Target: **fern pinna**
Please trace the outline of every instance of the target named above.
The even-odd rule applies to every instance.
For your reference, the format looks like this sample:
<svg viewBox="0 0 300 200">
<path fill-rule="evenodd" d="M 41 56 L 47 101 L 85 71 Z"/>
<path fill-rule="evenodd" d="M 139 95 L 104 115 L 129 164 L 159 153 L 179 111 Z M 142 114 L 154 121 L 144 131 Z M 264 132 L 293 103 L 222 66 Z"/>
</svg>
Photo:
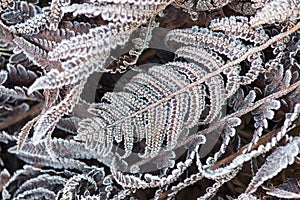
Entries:
<svg viewBox="0 0 300 200">
<path fill-rule="evenodd" d="M 242 199 L 275 198 L 299 198 L 299 166 L 298 161 L 299 145 L 300 81 L 299 26 L 299 0 L 253 0 L 249 1 L 231 0 L 87 0 L 83 1 L 55 0 L 49 2 L 42 0 L 1 0 L 0 5 L 0 153 L 0 188 L 3 199 L 181 199 L 188 195 L 189 199 L 232 198 Z M 96 73 L 102 73 L 99 83 L 92 82 L 96 94 L 91 94 L 87 92 Z M 96 102 L 87 101 L 95 96 Z"/>
</svg>

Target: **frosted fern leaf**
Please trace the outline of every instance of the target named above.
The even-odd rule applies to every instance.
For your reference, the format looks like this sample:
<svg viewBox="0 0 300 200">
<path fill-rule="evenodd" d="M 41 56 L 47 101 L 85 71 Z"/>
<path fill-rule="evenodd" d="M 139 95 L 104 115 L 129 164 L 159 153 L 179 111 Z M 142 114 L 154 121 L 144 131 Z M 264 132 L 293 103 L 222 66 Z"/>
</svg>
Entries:
<svg viewBox="0 0 300 200">
<path fill-rule="evenodd" d="M 167 3 L 156 2 L 156 5 L 152 5 L 146 4 L 147 5 L 113 4 L 104 4 L 106 5 L 100 4 L 100 5 L 96 3 L 92 4 L 87 3 L 81 4 L 74 4 L 62 8 L 63 12 L 67 13 L 71 13 L 75 16 L 82 14 L 92 16 L 96 16 L 100 15 L 104 20 L 115 22 L 128 23 L 146 22 L 148 18 L 152 16 L 163 6 L 167 6 Z"/>
<path fill-rule="evenodd" d="M 244 54 L 250 47 L 243 44 L 239 38 L 242 38 L 256 42 L 250 37 L 255 37 L 256 31 L 252 31 L 246 30 L 248 25 L 244 28 L 246 22 L 240 23 L 234 22 L 234 25 L 229 28 L 223 27 L 220 29 L 226 32 L 224 33 L 230 33 L 228 35 L 220 32 L 214 32 L 206 28 L 200 28 L 195 26 L 190 29 L 171 30 L 165 37 L 165 41 L 167 45 L 172 47 L 173 42 L 176 49 L 177 44 L 186 45 L 192 46 L 196 48 L 203 48 L 207 50 L 213 54 L 219 53 L 227 56 L 231 60 L 237 59 Z M 228 82 L 226 87 L 227 93 L 227 98 L 234 94 L 241 84 L 242 85 L 249 84 L 255 80 L 260 73 L 264 72 L 262 56 L 259 52 L 247 58 L 251 64 L 250 68 L 245 75 L 239 76 L 241 69 L 239 65 L 234 66 L 223 71 L 223 73 L 227 76 Z M 217 26 L 214 28 L 218 29 L 218 23 L 219 22 L 214 22 L 212 26 L 213 28 L 215 23 Z M 225 17 L 220 23 L 226 23 L 227 21 Z M 244 32 L 249 36 L 244 36 Z M 268 37 L 262 33 L 263 37 Z M 220 61 L 220 58 L 215 59 Z M 236 18 L 233 19 L 237 20 Z"/>
<path fill-rule="evenodd" d="M 183 92 L 171 97 L 174 93 L 204 76 L 206 73 L 201 66 L 191 63 L 183 63 L 175 62 L 161 66 L 157 66 L 150 68 L 147 74 L 142 73 L 132 78 L 130 82 L 125 85 L 122 92 L 106 93 L 102 100 L 108 103 L 103 103 L 95 104 L 90 107 L 90 111 L 98 116 L 84 120 L 79 125 L 78 135 L 75 138 L 86 143 L 87 148 L 94 149 L 100 153 L 110 152 L 114 141 L 119 142 L 124 141 L 125 151 L 124 157 L 130 156 L 134 141 L 139 141 L 145 138 L 146 148 L 143 157 L 154 156 L 160 151 L 163 146 L 167 150 L 174 148 L 181 133 L 185 129 L 191 128 L 201 122 L 201 116 L 205 104 L 202 100 L 205 94 L 204 85 L 197 85 Z M 206 83 L 209 89 L 210 95 L 214 95 L 217 100 L 224 90 L 216 88 L 222 88 L 224 84 L 213 79 L 215 84 L 211 84 L 210 79 Z M 220 100 L 212 103 L 213 107 L 221 107 L 223 103 L 221 97 Z M 217 114 L 203 120 L 208 123 L 215 119 Z M 148 107 L 158 101 L 163 101 L 158 106 L 152 107 Z M 163 144 L 165 140 L 166 145 Z"/>
<path fill-rule="evenodd" d="M 35 144 L 39 143 L 42 137 L 48 133 L 49 134 L 51 127 L 55 126 L 55 125 L 59 120 L 62 116 L 64 114 L 71 111 L 77 102 L 78 102 L 80 93 L 81 93 L 83 86 L 82 84 L 78 84 L 80 85 L 76 85 L 69 91 L 68 92 L 66 96 L 58 105 L 54 106 L 53 106 L 49 109 L 42 115 L 40 117 L 36 125 L 35 130 L 33 136 L 33 141 Z"/>
<path fill-rule="evenodd" d="M 287 198 L 289 199 L 300 198 L 299 187 L 299 178 L 293 178 L 283 182 L 282 184 L 275 186 L 262 186 L 262 187 L 266 192 L 268 195 L 273 196 L 279 198 Z"/>
<path fill-rule="evenodd" d="M 275 176 L 282 170 L 286 168 L 286 167 L 294 162 L 296 156 L 298 155 L 299 151 L 300 138 L 299 137 L 295 137 L 292 142 L 282 147 L 278 147 L 267 159 L 265 164 L 260 168 L 256 175 L 252 178 L 251 182 L 246 190 L 247 193 L 251 193 L 255 192 L 258 187 L 265 181 Z"/>
<path fill-rule="evenodd" d="M 224 18 L 218 19 L 211 21 L 210 28 L 211 30 L 216 31 L 223 31 L 228 35 L 248 41 L 252 42 L 256 44 L 261 44 L 268 40 L 269 36 L 267 35 L 263 29 L 252 29 L 248 21 L 248 18 L 244 17 L 233 17 L 233 16 L 229 18 Z"/>
<path fill-rule="evenodd" d="M 196 8 L 197 11 L 207 11 L 214 10 L 220 8 L 221 8 L 231 2 L 233 0 L 200 0 L 202 1 L 197 1 Z"/>
<path fill-rule="evenodd" d="M 263 132 L 263 129 L 267 129 L 269 127 L 268 124 L 268 120 L 272 120 L 273 119 L 275 114 L 273 110 L 278 110 L 281 106 L 280 101 L 278 100 L 271 100 L 269 101 L 268 101 L 262 106 L 253 111 L 252 112 L 255 123 L 254 122 L 255 130 L 254 135 L 252 141 L 253 142 L 249 144 L 248 149 L 249 150 L 251 149 L 253 144 L 257 144 L 256 143 L 261 136 Z"/>
<path fill-rule="evenodd" d="M 108 25 L 104 25 L 90 30 L 89 33 L 73 37 L 69 40 L 63 40 L 58 47 L 49 52 L 49 57 L 53 60 L 69 58 L 61 64 L 64 70 L 61 73 L 58 69 L 53 69 L 44 76 L 40 77 L 33 83 L 29 89 L 29 92 L 47 88 L 50 89 L 59 88 L 65 85 L 73 84 L 86 79 L 91 74 L 96 71 L 105 71 L 104 64 L 110 53 L 111 49 L 115 49 L 119 45 L 125 44 L 128 40 L 131 33 L 134 29 L 129 29 L 133 27 L 126 25 L 109 23 Z"/>
<path fill-rule="evenodd" d="M 299 8 L 300 1 L 298 0 L 274 0 L 265 4 L 265 6 L 260 10 L 257 13 L 250 21 L 250 23 L 252 27 L 256 27 L 260 26 L 264 24 L 273 24 L 277 22 L 283 22 L 287 20 L 291 20 L 292 21 L 296 19 L 299 19 L 300 15 L 299 12 L 300 6 Z"/>
<path fill-rule="evenodd" d="M 49 198 L 47 199 L 54 199 L 58 190 L 63 187 L 63 186 L 67 180 L 73 173 L 66 170 L 62 172 L 60 172 L 53 170 L 46 170 L 33 167 L 29 165 L 24 165 L 22 169 L 17 170 L 14 174 L 9 180 L 3 189 L 2 194 L 2 199 L 40 199 L 44 196 Z M 11 193 L 14 189 L 16 193 Z M 16 185 L 18 186 L 16 189 Z"/>
</svg>

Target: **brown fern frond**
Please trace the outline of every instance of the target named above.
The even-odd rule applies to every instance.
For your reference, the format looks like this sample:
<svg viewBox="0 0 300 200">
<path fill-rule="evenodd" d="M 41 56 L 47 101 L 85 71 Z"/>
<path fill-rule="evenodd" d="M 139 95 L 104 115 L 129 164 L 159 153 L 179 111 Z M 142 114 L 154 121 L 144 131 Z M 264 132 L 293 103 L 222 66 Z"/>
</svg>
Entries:
<svg viewBox="0 0 300 200">
<path fill-rule="evenodd" d="M 63 12 L 61 8 L 61 7 L 69 5 L 72 2 L 69 0 L 52 0 L 51 4 L 50 9 L 49 19 L 48 19 L 50 26 L 49 24 L 49 29 L 52 30 L 57 30 L 59 24 L 62 18 L 64 13 Z"/>
<path fill-rule="evenodd" d="M 19 23 L 21 23 L 32 17 L 33 17 L 38 14 L 41 13 L 41 8 L 32 2 L 22 1 L 18 1 L 14 0 L 13 4 L 15 5 L 13 7 L 9 7 L 9 9 L 1 15 L 6 24 L 11 25 L 15 25 Z"/>
<path fill-rule="evenodd" d="M 71 112 L 73 108 L 78 101 L 79 100 L 79 96 L 83 87 L 83 83 L 74 86 L 67 92 L 65 97 L 64 98 L 61 102 L 54 106 L 51 106 L 45 113 L 41 115 L 37 122 L 33 136 L 33 141 L 35 144 L 39 143 L 42 137 L 47 134 L 51 134 L 50 130 L 52 126 L 54 126 L 65 113 Z"/>
<path fill-rule="evenodd" d="M 60 62 L 56 61 L 53 61 L 49 60 L 48 53 L 43 49 L 42 49 L 38 46 L 33 44 L 21 37 L 15 37 L 14 41 L 19 50 L 16 51 L 22 51 L 27 57 L 29 59 L 34 62 L 34 64 L 38 66 L 47 71 L 50 69 L 59 69 L 62 67 L 61 66 Z"/>
<path fill-rule="evenodd" d="M 9 31 L 9 27 L 8 27 L 5 25 L 0 21 L 0 37 L 1 35 L 0 43 L 0 47 L 7 48 L 11 48 L 15 46 L 13 40 L 13 34 Z"/>
<path fill-rule="evenodd" d="M 29 35 L 36 34 L 42 30 L 43 30 L 48 26 L 49 22 L 48 23 L 49 13 L 50 13 L 49 9 L 45 9 L 40 13 L 35 15 L 31 18 L 27 19 L 25 22 L 21 23 L 19 23 L 10 27 L 11 32 L 15 33 L 16 34 L 22 34 Z"/>
</svg>

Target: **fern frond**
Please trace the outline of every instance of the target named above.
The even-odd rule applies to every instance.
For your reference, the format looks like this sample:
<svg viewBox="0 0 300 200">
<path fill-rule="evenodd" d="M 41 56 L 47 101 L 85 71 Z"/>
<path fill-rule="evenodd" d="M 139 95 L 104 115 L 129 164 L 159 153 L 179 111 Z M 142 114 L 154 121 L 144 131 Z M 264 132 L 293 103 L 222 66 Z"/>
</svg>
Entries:
<svg viewBox="0 0 300 200">
<path fill-rule="evenodd" d="M 18 1 L 14 0 L 14 5 L 13 7 L 9 9 L 1 15 L 2 19 L 4 20 L 6 24 L 13 25 L 17 25 L 15 24 L 21 23 L 32 17 L 33 17 L 38 14 L 41 13 L 41 8 L 33 3 L 33 2 L 22 1 Z"/>
<path fill-rule="evenodd" d="M 56 187 L 59 185 L 63 185 L 66 183 L 67 179 L 60 176 L 52 176 L 48 174 L 42 174 L 26 181 L 18 188 L 14 194 L 14 195 L 18 196 L 15 198 L 21 198 L 21 196 L 24 196 L 28 193 L 25 191 L 28 191 L 36 189 L 37 187 L 38 186 L 42 188 L 47 187 L 48 190 L 51 190 L 51 188 Z"/>
<path fill-rule="evenodd" d="M 300 139 L 299 137 L 295 137 L 291 142 L 286 145 L 285 146 L 276 148 L 274 152 L 266 159 L 266 163 L 263 164 L 263 165 L 252 179 L 246 190 L 246 193 L 251 193 L 255 192 L 260 185 L 265 181 L 275 176 L 289 165 L 293 164 L 294 161 L 299 152 Z"/>
<path fill-rule="evenodd" d="M 29 199 L 27 200 L 34 199 L 42 199 L 40 198 L 54 199 L 56 195 L 55 192 L 51 191 L 48 189 L 41 187 L 37 187 L 39 188 L 33 188 L 35 189 L 28 190 L 22 193 L 15 197 L 18 199 Z"/>
<path fill-rule="evenodd" d="M 48 24 L 49 12 L 50 12 L 48 8 L 44 8 L 46 9 L 43 9 L 42 13 L 37 14 L 33 16 L 33 17 L 26 20 L 25 22 L 16 24 L 17 25 L 10 26 L 11 33 L 12 32 L 16 34 L 21 34 L 30 35 L 39 33 L 40 31 L 45 29 L 46 28 Z"/>
<path fill-rule="evenodd" d="M 165 7 L 169 3 L 163 3 L 163 1 L 156 1 L 156 4 L 128 4 L 101 4 L 95 3 L 73 4 L 62 8 L 63 12 L 68 13 L 73 13 L 74 16 L 85 14 L 94 17 L 100 15 L 104 20 L 108 21 L 126 23 L 136 23 L 140 22 L 145 23 L 150 17 L 154 16 L 158 12 L 161 7 Z"/>
<path fill-rule="evenodd" d="M 168 43 L 174 41 L 181 44 L 194 46 L 197 48 L 203 48 L 208 49 L 227 56 L 231 60 L 235 59 L 245 54 L 245 53 L 249 48 L 249 46 L 245 46 L 239 39 L 230 35 L 226 35 L 220 32 L 213 32 L 205 28 L 192 27 L 192 29 L 178 30 L 172 30 L 166 35 L 165 40 Z M 226 69 L 223 73 L 227 75 L 228 81 L 227 86 L 227 97 L 229 97 L 236 92 L 240 84 L 248 84 L 254 81 L 258 77 L 259 73 L 261 73 L 265 70 L 262 65 L 263 61 L 261 57 L 262 55 L 261 53 L 257 53 L 248 58 L 248 60 L 251 64 L 251 66 L 247 73 L 243 76 L 239 76 L 240 67 L 236 66 L 231 68 Z M 243 23 L 236 25 L 239 27 L 232 26 L 233 33 L 235 29 L 239 29 L 243 30 Z M 255 38 L 255 31 L 248 34 L 254 34 Z"/>
<path fill-rule="evenodd" d="M 272 110 L 278 110 L 281 106 L 280 101 L 278 100 L 272 100 L 268 101 L 262 106 L 254 110 L 252 113 L 254 116 L 254 121 L 255 121 L 254 125 L 255 129 L 252 141 L 249 145 L 248 148 L 249 151 L 251 149 L 253 144 L 257 144 L 256 143 L 261 136 L 264 128 L 268 128 L 268 120 L 269 120 L 273 119 L 274 115 L 274 111 Z"/>
<path fill-rule="evenodd" d="M 56 61 L 50 61 L 48 57 L 48 53 L 44 50 L 30 42 L 21 37 L 15 37 L 14 41 L 19 50 L 16 51 L 22 51 L 27 57 L 29 59 L 34 62 L 34 64 L 46 70 L 53 69 L 59 69 L 61 66 L 60 62 Z"/>
<path fill-rule="evenodd" d="M 240 186 L 239 180 L 248 169 L 247 162 L 254 160 L 262 161 L 261 168 L 251 182 L 245 193 L 241 194 L 241 188 L 233 191 L 238 199 L 256 199 L 271 193 L 278 197 L 284 194 L 293 196 L 287 188 L 279 191 L 265 189 L 264 193 L 253 193 L 265 180 L 270 179 L 289 164 L 293 163 L 299 151 L 300 139 L 293 136 L 297 130 L 300 111 L 299 48 L 299 0 L 254 0 L 250 1 L 212 0 L 91 0 L 76 1 L 64 0 L 40 1 L 0 0 L 0 84 L 0 128 L 10 133 L 0 132 L 0 142 L 6 143 L 0 147 L 0 165 L 8 169 L 11 162 L 6 160 L 7 152 L 15 154 L 15 158 L 30 163 L 10 177 L 4 169 L 0 174 L 0 187 L 3 199 L 104 199 L 145 198 L 139 194 L 154 195 L 154 199 L 177 198 L 176 193 L 185 188 L 196 184 L 201 186 L 200 199 L 213 198 L 224 183 L 231 181 Z M 95 86 L 97 103 L 84 103 L 73 109 L 78 102 L 85 83 L 94 72 L 123 72 L 132 66 L 157 62 L 165 64 L 136 69 L 135 74 L 128 82 L 128 74 L 101 74 L 100 92 Z M 157 26 L 174 29 L 167 33 L 161 29 L 153 30 L 157 37 L 151 39 L 152 29 Z M 93 101 L 88 82 L 83 97 Z M 266 161 L 262 157 L 271 150 L 275 150 Z M 98 164 L 105 165 L 106 176 L 103 169 L 96 168 Z M 41 113 L 22 127 L 18 127 L 39 113 Z M 172 52 L 166 52 L 166 46 L 173 47 Z M 19 132 L 19 138 L 13 137 L 13 132 Z M 51 135 L 56 127 L 60 129 L 55 131 L 55 139 Z M 35 91 L 44 89 L 43 95 Z M 221 138 L 215 138 L 216 133 L 220 133 Z M 165 36 L 165 45 L 160 44 Z M 125 53 L 127 46 L 132 50 Z M 113 59 L 113 65 L 106 66 Z"/>
<path fill-rule="evenodd" d="M 0 47 L 6 48 L 10 48 L 14 47 L 14 43 L 13 41 L 14 37 L 12 33 L 9 31 L 9 27 L 8 27 L 5 25 L 0 21 Z"/>
<path fill-rule="evenodd" d="M 5 86 L 0 85 L 0 90 L 1 96 L 5 96 L 17 100 L 15 99 L 26 100 L 36 101 L 40 101 L 44 100 L 41 98 L 42 96 L 43 95 L 38 92 L 34 92 L 33 94 L 28 95 L 27 92 L 27 88 L 25 87 L 20 87 L 16 86 L 12 89 L 4 87 Z"/>
<path fill-rule="evenodd" d="M 65 59 L 69 57 L 77 56 L 82 57 L 82 54 L 89 54 L 94 53 L 95 55 L 95 50 L 99 51 L 103 51 L 106 49 L 115 48 L 117 41 L 113 42 L 117 37 L 119 35 L 128 31 L 133 31 L 134 26 L 127 24 L 118 23 L 118 22 L 116 23 L 109 23 L 106 25 L 102 25 L 98 27 L 90 29 L 88 33 L 72 37 L 68 40 L 63 40 L 53 51 L 49 52 L 49 57 L 54 60 L 61 59 Z"/>
<path fill-rule="evenodd" d="M 262 28 L 260 29 L 252 29 L 249 24 L 248 18 L 244 17 L 236 17 L 230 16 L 232 17 L 212 20 L 210 25 L 209 28 L 214 31 L 222 31 L 226 33 L 228 35 L 230 35 L 237 38 L 252 42 L 256 45 L 261 44 L 265 42 L 269 39 L 269 37 Z"/>
<path fill-rule="evenodd" d="M 144 107 L 144 108 L 125 117 L 108 126 L 110 128 L 118 127 L 121 124 L 126 121 L 133 118 L 138 117 L 144 112 L 148 112 L 153 109 L 158 105 L 162 103 L 166 102 L 171 99 L 175 96 L 182 93 L 191 88 L 198 85 L 208 79 L 201 78 L 195 82 L 188 85 L 183 89 L 177 91 L 161 100 L 157 100 L 154 96 L 146 96 L 147 101 L 151 101 L 155 100 L 156 102 Z M 89 141 L 85 143 L 89 146 L 95 148 L 100 145 L 97 145 L 99 136 L 97 135 L 93 136 L 95 130 L 100 133 L 100 135 L 105 134 L 101 132 L 106 131 L 104 130 L 98 129 L 106 123 L 102 118 L 97 118 L 86 120 L 87 123 L 83 123 L 79 132 L 84 132 L 78 135 L 77 140 Z M 246 59 L 248 56 L 253 54 L 257 52 L 256 50 L 252 50 L 247 53 L 240 58 L 235 61 L 230 63 L 215 71 L 209 74 L 206 78 L 211 77 L 217 74 L 221 71 L 226 67 L 231 66 L 238 60 L 242 59 Z M 108 130 L 108 139 L 105 140 L 105 145 L 108 140 L 108 144 L 111 144 L 112 138 L 113 136 L 109 129 Z M 275 42 L 279 38 L 273 38 L 266 43 L 271 43 Z M 300 83 L 297 83 L 287 91 L 291 91 L 294 87 Z M 87 130 L 86 128 L 89 123 L 91 130 Z M 262 101 L 254 106 L 260 105 L 264 102 Z M 111 113 L 112 116 L 117 116 L 119 115 Z M 132 92 L 133 91 L 140 91 L 133 88 Z M 126 151 L 130 153 L 130 152 L 131 145 L 130 148 Z M 298 30 L 296 28 L 289 31 L 289 32 L 293 30 Z M 150 91 L 146 91 L 145 90 L 146 94 Z M 149 137 L 148 141 L 150 141 L 151 138 Z M 260 50 L 263 47 L 259 47 Z M 114 110 L 110 108 L 112 112 Z M 98 139 L 93 139 L 93 137 L 96 138 Z M 101 122 L 96 122 L 99 120 Z M 101 152 L 103 149 L 101 147 Z M 275 97 L 271 95 L 273 98 Z M 126 107 L 122 108 L 125 109 Z M 139 105 L 139 103 L 136 104 Z M 104 147 L 107 148 L 107 146 Z M 284 94 L 279 94 L 282 95 Z M 92 134 L 91 132 L 92 129 Z M 102 138 L 104 137 L 99 137 Z"/>
<path fill-rule="evenodd" d="M 167 43 L 172 41 L 180 43 L 188 46 L 189 45 L 194 46 L 200 48 L 206 48 L 217 52 L 225 55 L 232 60 L 240 57 L 245 54 L 248 49 L 244 44 L 242 44 L 240 40 L 237 40 L 219 32 L 213 32 L 206 28 L 200 28 L 195 25 L 192 29 L 188 29 L 172 30 L 166 35 L 165 40 Z"/>
<path fill-rule="evenodd" d="M 209 11 L 214 10 L 220 8 L 221 8 L 231 2 L 233 0 L 200 0 L 202 1 L 197 1 L 196 8 L 197 11 Z"/>
<path fill-rule="evenodd" d="M 225 167 L 222 168 L 220 167 L 214 170 L 210 169 L 205 170 L 205 177 L 211 179 L 218 179 L 229 173 L 231 170 L 243 165 L 244 163 L 269 151 L 278 144 L 278 143 L 286 134 L 292 127 L 295 120 L 298 119 L 300 112 L 300 104 L 296 104 L 292 113 L 288 113 L 286 114 L 286 118 L 284 122 L 284 124 L 281 128 L 266 144 L 257 146 L 257 149 L 253 149 L 249 152 L 247 154 L 247 148 L 244 149 L 242 154 L 236 157 L 235 158 L 232 162 Z"/>
<path fill-rule="evenodd" d="M 88 149 L 85 149 L 84 144 L 82 144 L 73 140 L 65 140 L 58 138 L 53 138 L 51 141 L 53 148 L 53 150 L 58 157 L 62 157 L 76 159 L 96 159 L 100 156 L 93 152 Z M 46 156 L 47 154 L 46 150 L 45 143 L 39 143 L 38 145 L 34 145 L 31 141 L 27 141 L 20 150 L 21 151 L 26 152 L 33 155 L 39 152 L 41 156 L 42 155 Z M 12 147 L 10 151 L 15 151 L 17 147 Z"/>
<path fill-rule="evenodd" d="M 264 24 L 273 24 L 277 22 L 281 23 L 287 20 L 291 20 L 299 19 L 300 15 L 299 14 L 299 5 L 300 1 L 298 0 L 274 0 L 265 4 L 263 8 L 259 11 L 257 13 L 254 18 L 253 17 L 250 21 L 251 27 L 258 27 Z"/>
<path fill-rule="evenodd" d="M 50 12 L 48 21 L 49 23 L 49 29 L 52 30 L 57 30 L 59 24 L 62 18 L 64 13 L 63 12 L 61 8 L 61 7 L 69 5 L 72 2 L 69 0 L 52 0 L 50 8 Z"/>
<path fill-rule="evenodd" d="M 45 166 L 54 167 L 52 168 L 63 169 L 61 168 L 68 169 L 76 169 L 82 171 L 86 171 L 84 170 L 89 169 L 89 166 L 83 162 L 70 158 L 56 158 L 55 160 L 51 159 L 49 159 L 49 155 L 48 152 L 44 151 L 43 154 L 39 154 L 43 152 L 33 152 L 33 153 L 21 150 L 17 151 L 16 147 L 13 147 L 9 149 L 10 154 L 11 153 L 17 155 L 19 158 L 27 163 L 32 164 L 37 164 Z M 25 145 L 23 145 L 24 149 Z"/>
<path fill-rule="evenodd" d="M 109 55 L 111 49 L 115 49 L 117 45 L 125 44 L 128 40 L 132 30 L 128 30 L 121 23 L 116 25 L 111 23 L 106 26 L 101 26 L 101 27 L 90 30 L 90 34 L 85 35 L 76 37 L 70 39 L 70 41 L 62 42 L 60 46 L 49 53 L 50 58 L 58 58 L 65 59 L 63 58 L 74 57 L 62 63 L 62 66 L 65 70 L 61 72 L 55 69 L 53 69 L 48 73 L 44 76 L 36 80 L 34 84 L 29 88 L 29 92 L 41 89 L 50 89 L 59 88 L 65 85 L 74 84 L 81 80 L 85 80 L 89 75 L 96 71 L 106 71 L 104 64 Z M 119 28 L 124 31 L 119 33 Z M 89 43 L 91 45 L 87 48 L 86 48 Z"/>
<path fill-rule="evenodd" d="M 74 175 L 75 174 L 71 172 L 66 170 L 60 172 L 55 170 L 46 170 L 38 168 L 28 165 L 24 165 L 22 169 L 17 170 L 14 174 L 9 180 L 3 189 L 2 194 L 2 198 L 5 199 L 9 199 L 16 198 L 17 195 L 13 194 L 10 193 L 17 190 L 19 186 L 22 188 L 22 185 L 25 184 L 24 187 L 31 187 L 34 189 L 32 190 L 26 190 L 19 194 L 21 198 L 24 194 L 24 200 L 28 194 L 28 199 L 34 198 L 36 196 L 40 197 L 39 198 L 40 200 L 42 193 L 40 193 L 40 189 L 46 192 L 45 196 L 46 195 L 50 194 L 51 195 L 54 191 L 56 192 L 62 187 L 61 182 L 64 178 L 68 178 Z M 45 185 L 34 185 L 30 183 L 32 183 L 31 178 L 35 179 L 37 181 L 43 181 L 43 177 L 46 177 L 44 176 L 53 177 L 57 177 L 58 179 L 52 178 L 54 179 L 44 180 Z M 41 176 L 40 177 L 42 178 L 35 178 L 37 177 Z M 48 188 L 46 187 L 49 186 Z"/>
<path fill-rule="evenodd" d="M 131 153 L 133 146 L 133 138 L 139 141 L 146 137 L 146 145 L 145 156 L 155 156 L 161 148 L 165 137 L 166 143 L 166 149 L 170 150 L 176 145 L 178 137 L 184 128 L 190 128 L 198 124 L 200 120 L 201 112 L 204 108 L 199 99 L 203 99 L 204 91 L 202 85 L 196 86 L 156 107 L 132 118 L 129 118 L 119 123 L 116 121 L 124 119 L 126 113 L 131 113 L 139 110 L 152 103 L 162 99 L 188 84 L 193 82 L 206 74 L 204 70 L 197 65 L 192 63 L 183 63 L 175 62 L 160 66 L 152 67 L 147 74 L 140 74 L 134 77 L 129 83 L 124 86 L 124 92 L 104 94 L 103 100 L 110 104 L 101 104 L 91 107 L 92 111 L 100 116 L 85 120 L 79 123 L 80 127 L 76 139 L 81 140 L 86 142 L 87 148 L 97 149 L 103 152 L 105 148 L 108 148 L 107 152 L 110 152 L 113 139 L 120 142 L 124 136 L 125 153 L 124 157 L 126 157 Z M 202 123 L 208 123 L 215 119 L 219 114 L 220 107 L 222 106 L 222 94 L 223 96 L 222 83 L 217 79 L 209 79 L 206 83 L 212 97 L 210 114 L 203 119 Z M 121 132 L 123 126 L 128 127 Z M 180 75 L 184 73 L 186 77 Z M 188 116 L 185 120 L 184 116 Z M 109 126 L 109 129 L 104 127 Z"/>
<path fill-rule="evenodd" d="M 47 134 L 52 134 L 48 131 L 50 130 L 52 126 L 54 126 L 65 113 L 71 112 L 73 108 L 78 101 L 79 100 L 79 96 L 83 88 L 83 82 L 79 84 L 74 86 L 68 92 L 65 97 L 58 105 L 54 106 L 53 106 L 49 109 L 43 114 L 39 118 L 34 131 L 33 137 L 32 139 L 35 144 L 39 143 L 42 137 Z"/>
<path fill-rule="evenodd" d="M 180 176 L 181 176 L 188 167 L 191 166 L 193 160 L 197 153 L 196 153 L 199 149 L 199 144 L 203 144 L 207 141 L 206 140 L 204 136 L 199 136 L 195 142 L 196 143 L 191 145 L 190 151 L 185 161 L 177 163 L 176 165 L 169 175 L 162 176 L 158 176 L 149 174 L 148 173 L 144 174 L 144 179 L 146 180 L 143 180 L 139 177 L 132 175 L 126 174 L 116 170 L 114 164 L 111 169 L 112 175 L 116 182 L 121 185 L 125 188 L 134 188 L 138 189 L 142 188 L 143 189 L 148 188 L 163 187 L 175 181 Z"/>
</svg>

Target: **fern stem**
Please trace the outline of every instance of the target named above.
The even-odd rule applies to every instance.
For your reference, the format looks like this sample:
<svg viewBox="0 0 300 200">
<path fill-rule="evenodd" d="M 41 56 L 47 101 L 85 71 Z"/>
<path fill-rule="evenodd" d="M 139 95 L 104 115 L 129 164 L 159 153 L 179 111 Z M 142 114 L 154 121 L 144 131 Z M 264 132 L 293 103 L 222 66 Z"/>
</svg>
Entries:
<svg viewBox="0 0 300 200">
<path fill-rule="evenodd" d="M 226 121 L 230 118 L 236 117 L 240 117 L 250 112 L 269 101 L 269 100 L 278 98 L 287 94 L 299 87 L 300 87 L 300 81 L 297 81 L 297 82 L 290 86 L 284 89 L 270 95 L 260 100 L 256 101 L 253 105 L 237 111 L 229 115 L 228 115 L 217 122 L 215 123 L 210 125 L 210 127 L 202 131 L 201 130 L 201 134 L 207 134 L 211 132 L 222 125 Z"/>
<path fill-rule="evenodd" d="M 0 56 L 11 56 L 12 54 L 11 50 L 10 50 L 6 48 L 1 48 L 0 46 Z"/>
<path fill-rule="evenodd" d="M 184 92 L 193 87 L 201 84 L 207 80 L 223 72 L 224 70 L 234 66 L 245 60 L 250 56 L 263 50 L 270 46 L 272 44 L 278 41 L 292 33 L 296 31 L 300 28 L 300 24 L 298 23 L 297 25 L 283 33 L 280 34 L 268 40 L 268 41 L 261 45 L 257 47 L 253 48 L 248 51 L 242 56 L 241 57 L 226 64 L 224 66 L 200 79 L 171 94 L 171 95 L 167 96 L 160 100 L 150 105 L 149 105 L 142 109 L 115 122 L 107 127 L 109 128 L 114 126 L 128 119 L 136 116 L 163 103 L 176 96 Z"/>
<path fill-rule="evenodd" d="M 10 50 L 6 48 L 1 48 L 0 46 L 0 51 L 10 51 Z"/>
<path fill-rule="evenodd" d="M 214 170 L 222 166 L 225 166 L 230 163 L 237 157 L 243 154 L 244 150 L 245 150 L 248 148 L 248 144 L 247 144 L 241 148 L 240 149 L 239 151 L 221 160 L 216 162 L 211 168 L 213 170 Z M 274 130 L 261 137 L 253 147 L 252 145 L 251 151 L 257 149 L 260 145 L 264 145 L 270 141 L 274 136 L 280 132 L 281 128 L 278 128 Z"/>
<path fill-rule="evenodd" d="M 1 52 L 0 51 L 0 56 L 11 56 L 12 54 Z"/>
<path fill-rule="evenodd" d="M 6 49 L 1 49 L 0 47 L 0 56 L 10 56 L 13 54 L 8 52 L 2 52 L 6 50 L 7 51 Z"/>
</svg>

